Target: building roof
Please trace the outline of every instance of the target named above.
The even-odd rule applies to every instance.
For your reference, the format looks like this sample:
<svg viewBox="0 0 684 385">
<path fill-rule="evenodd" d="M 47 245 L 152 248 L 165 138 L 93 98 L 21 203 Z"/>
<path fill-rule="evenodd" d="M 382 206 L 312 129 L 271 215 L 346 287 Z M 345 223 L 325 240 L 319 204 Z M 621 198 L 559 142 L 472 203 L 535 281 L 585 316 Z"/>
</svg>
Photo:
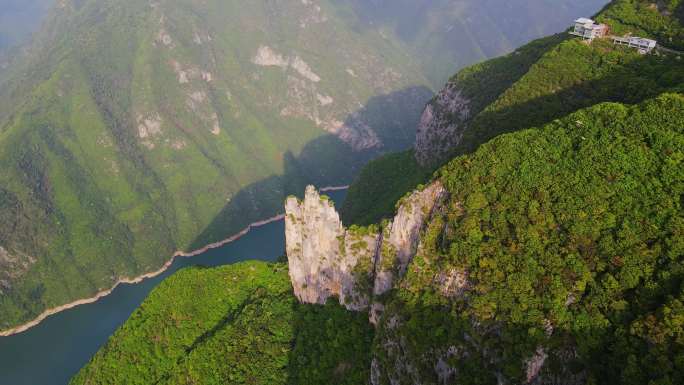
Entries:
<svg viewBox="0 0 684 385">
<path fill-rule="evenodd" d="M 633 37 L 629 39 L 631 43 L 636 44 L 643 46 L 647 46 L 653 48 L 658 44 L 655 40 L 645 38 L 637 37 Z"/>
<path fill-rule="evenodd" d="M 595 24 L 594 20 L 582 17 L 575 20 L 576 23 L 587 24 Z"/>
<path fill-rule="evenodd" d="M 602 29 L 606 29 L 608 26 L 604 24 L 594 24 L 590 26 L 590 28 L 595 30 Z"/>
</svg>

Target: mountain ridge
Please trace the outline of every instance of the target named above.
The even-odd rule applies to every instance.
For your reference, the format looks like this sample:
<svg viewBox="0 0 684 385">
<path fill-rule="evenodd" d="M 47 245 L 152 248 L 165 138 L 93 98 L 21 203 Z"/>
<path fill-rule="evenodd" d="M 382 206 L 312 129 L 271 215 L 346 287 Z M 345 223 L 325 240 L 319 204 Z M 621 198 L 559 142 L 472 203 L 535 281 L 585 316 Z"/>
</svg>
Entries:
<svg viewBox="0 0 684 385">
<path fill-rule="evenodd" d="M 537 41 L 511 54 L 461 71 L 428 106 L 429 115 L 440 122 L 423 128 L 463 137 L 451 143 L 456 147 L 434 151 L 436 166 L 420 167 L 413 151 L 390 155 L 370 164 L 371 172 L 362 173 L 352 200 L 379 190 L 360 204 L 372 211 L 360 217 L 368 226 L 340 221 L 338 210 L 310 186 L 304 200 L 287 199 L 286 233 L 291 297 L 322 310 L 341 305 L 375 325 L 371 341 L 353 348 L 371 352 L 371 358 L 354 364 L 365 376 L 354 383 L 389 384 L 491 384 L 680 383 L 684 376 L 679 363 L 684 355 L 682 290 L 684 258 L 682 204 L 684 189 L 684 67 L 675 54 L 645 56 L 600 40 L 589 44 L 559 35 Z M 137 348 L 152 349 L 154 342 L 132 339 L 142 322 L 151 318 L 144 305 L 76 377 L 73 384 L 109 382 L 97 375 L 123 357 L 130 363 L 144 358 Z M 343 382 L 348 356 L 331 349 L 317 353 L 329 365 L 321 366 L 300 350 L 301 358 L 284 353 L 282 384 L 305 383 L 284 373 L 303 362 L 321 375 L 313 383 Z M 249 358 L 211 350 L 226 360 L 186 376 L 185 382 L 241 382 L 221 374 L 232 369 L 247 374 Z M 479 76 L 498 86 L 468 101 L 469 114 L 463 114 L 463 95 L 477 90 Z M 643 1 L 615 0 L 605 11 L 641 9 Z M 324 341 L 338 344 L 347 329 L 335 326 Z M 406 189 L 382 194 L 394 185 Z M 682 3 L 675 1 L 668 5 L 677 9 Z M 414 164 L 397 167 L 410 158 Z"/>
</svg>

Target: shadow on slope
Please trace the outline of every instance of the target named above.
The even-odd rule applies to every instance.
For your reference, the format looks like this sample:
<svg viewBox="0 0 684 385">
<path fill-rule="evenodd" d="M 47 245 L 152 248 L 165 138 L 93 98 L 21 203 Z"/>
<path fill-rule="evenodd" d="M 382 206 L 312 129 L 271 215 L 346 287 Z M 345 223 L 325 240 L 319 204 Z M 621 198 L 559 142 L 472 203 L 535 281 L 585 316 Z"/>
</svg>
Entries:
<svg viewBox="0 0 684 385">
<path fill-rule="evenodd" d="M 408 192 L 429 179 L 435 169 L 435 165 L 423 167 L 417 163 L 412 150 L 383 156 L 370 162 L 351 186 L 341 211 L 342 219 L 346 225 L 355 224 L 365 226 L 393 216 L 395 212 L 395 203 Z M 486 61 L 462 70 L 452 77 L 451 82 L 455 82 L 461 90 L 464 96 L 470 100 L 471 115 L 476 116 L 488 105 L 495 101 L 504 92 L 523 77 L 538 60 L 553 47 L 568 39 L 568 34 L 557 34 L 530 42 L 513 53 Z"/>
<path fill-rule="evenodd" d="M 290 195 L 302 196 L 306 185 L 313 184 L 320 187 L 331 186 L 340 186 L 349 184 L 367 162 L 383 153 L 404 149 L 412 145 L 415 132 L 424 105 L 434 94 L 426 87 L 410 87 L 403 90 L 371 98 L 366 105 L 348 117 L 344 123 L 355 128 L 361 121 L 372 128 L 382 143 L 382 147 L 355 152 L 350 146 L 334 135 L 326 133 L 308 143 L 298 155 L 288 151 L 283 154 L 283 174 L 270 176 L 243 188 L 234 196 L 190 245 L 188 249 L 197 249 L 221 240 L 255 222 L 282 213 L 284 199 Z"/>
<path fill-rule="evenodd" d="M 628 104 L 635 104 L 669 91 L 680 92 L 684 89 L 684 64 L 674 60 L 652 56 L 645 56 L 624 65 L 607 64 L 606 75 L 593 80 L 581 81 L 571 86 L 555 90 L 543 90 L 546 94 L 521 103 L 514 103 L 500 109 L 487 109 L 480 113 L 467 127 L 462 141 L 454 152 L 454 156 L 473 152 L 482 144 L 501 134 L 539 126 L 563 117 L 577 110 L 605 102 L 618 102 Z M 519 87 L 511 97 L 513 98 L 527 92 L 540 92 L 533 89 L 527 91 Z M 549 76 L 565 76 L 554 72 Z M 548 79 L 539 79 L 546 82 Z"/>
<path fill-rule="evenodd" d="M 572 67 L 567 74 L 557 72 L 560 68 L 542 68 L 535 73 L 529 72 L 535 62 L 514 61 L 517 76 L 501 75 L 500 81 L 508 84 L 508 91 L 501 89 L 498 95 L 493 94 L 473 100 L 478 110 L 499 99 L 507 105 L 496 110 L 492 106 L 483 110 L 467 123 L 461 142 L 446 159 L 443 163 L 429 169 L 423 169 L 414 161 L 405 159 L 413 154 L 406 153 L 383 157 L 372 162 L 370 169 L 364 170 L 361 177 L 354 182 L 347 196 L 342 214 L 345 224 L 367 225 L 394 214 L 394 204 L 396 200 L 415 188 L 418 184 L 428 182 L 433 171 L 454 157 L 474 152 L 481 145 L 499 135 L 542 125 L 578 110 L 603 102 L 618 102 L 634 104 L 668 91 L 684 91 L 684 63 L 675 59 L 652 56 L 643 56 L 625 64 L 610 62 L 611 58 L 599 58 L 597 64 L 605 74 L 592 80 L 580 81 L 566 88 L 553 82 L 566 82 L 566 76 L 576 76 Z M 492 68 L 485 70 L 497 73 L 505 70 L 506 61 L 502 58 L 485 63 Z M 517 98 L 527 98 L 529 94 L 539 94 L 543 95 L 518 102 Z M 404 169 L 403 177 L 386 171 Z M 573 60 L 567 60 L 567 66 L 578 65 Z M 472 79 L 468 78 L 468 89 L 472 89 Z M 546 52 L 549 46 L 541 45 L 541 51 Z M 566 40 L 558 34 L 550 43 L 557 39 Z M 387 190 L 393 190 L 394 194 L 387 194 Z M 557 59 L 566 57 L 555 54 Z M 391 202 L 381 201 L 392 198 Z M 534 56 L 541 56 L 538 51 Z"/>
<path fill-rule="evenodd" d="M 352 312 L 339 305 L 337 298 L 330 298 L 326 305 L 299 304 L 297 300 L 293 302 L 293 334 L 292 349 L 288 355 L 287 371 L 289 384 L 344 384 L 353 385 L 366 383 L 370 377 L 371 352 L 374 330 L 368 320 L 368 312 Z"/>
</svg>

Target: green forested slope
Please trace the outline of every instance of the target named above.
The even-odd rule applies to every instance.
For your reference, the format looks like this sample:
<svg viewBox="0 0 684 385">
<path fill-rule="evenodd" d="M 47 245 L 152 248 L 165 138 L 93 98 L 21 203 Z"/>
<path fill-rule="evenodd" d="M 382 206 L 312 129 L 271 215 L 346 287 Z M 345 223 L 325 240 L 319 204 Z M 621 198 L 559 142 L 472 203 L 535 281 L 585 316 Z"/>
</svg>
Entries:
<svg viewBox="0 0 684 385">
<path fill-rule="evenodd" d="M 640 55 L 634 50 L 613 46 L 608 40 L 598 40 L 589 45 L 568 35 L 558 35 L 533 42 L 506 56 L 484 62 L 462 70 L 450 80 L 469 101 L 470 117 L 463 125 L 463 138 L 453 151 L 453 156 L 471 152 L 484 143 L 500 134 L 544 124 L 582 108 L 606 101 L 636 103 L 668 91 L 682 91 L 684 82 L 684 62 L 676 55 Z M 679 15 L 683 6 L 677 1 L 670 2 L 666 12 L 649 6 L 649 2 L 621 0 L 612 2 L 596 17 L 622 33 L 629 31 L 647 37 L 658 38 L 681 30 L 683 24 Z M 400 193 L 395 191 L 395 196 L 402 196 L 416 186 L 406 182 L 412 178 L 398 180 L 364 171 L 353 185 L 344 205 L 343 214 L 347 223 L 376 221 L 383 216 L 391 215 L 392 211 L 375 212 L 372 207 L 393 207 L 373 198 L 377 193 L 362 186 L 377 185 L 390 186 L 394 189 L 405 189 Z M 397 168 L 392 157 L 385 157 L 375 161 L 373 167 L 377 169 Z M 615 21 L 635 17 L 635 10 L 639 10 L 639 27 L 633 27 L 631 23 Z M 361 217 L 354 213 L 373 212 L 375 217 Z M 666 46 L 677 46 L 661 39 Z M 423 175 L 431 174 L 424 170 Z"/>
<path fill-rule="evenodd" d="M 179 272 L 160 285 L 84 369 L 72 380 L 71 384 L 282 384 L 361 384 L 369 377 L 372 330 L 365 315 L 348 312 L 339 305 L 314 306 L 298 304 L 292 292 L 286 265 L 250 262 L 213 269 L 191 268 Z"/>
<path fill-rule="evenodd" d="M 590 45 L 560 35 L 534 42 L 515 53 L 462 71 L 455 79 L 469 97 L 475 112 L 454 157 L 434 171 L 417 166 L 411 152 L 396 153 L 372 162 L 352 188 L 345 204 L 345 222 L 367 224 L 395 212 L 394 204 L 417 184 L 439 179 L 450 194 L 436 209 L 421 235 L 419 251 L 391 291 L 373 299 L 385 306 L 377 329 L 371 333 L 365 322 L 367 314 L 346 313 L 338 307 L 297 307 L 282 266 L 256 270 L 270 282 L 280 282 L 273 293 L 286 293 L 278 300 L 245 284 L 246 293 L 225 292 L 220 302 L 262 295 L 269 300 L 222 325 L 207 343 L 184 354 L 181 349 L 158 350 L 176 341 L 150 339 L 151 330 L 166 330 L 169 336 L 179 335 L 179 346 L 194 346 L 195 337 L 183 340 L 184 324 L 170 325 L 174 317 L 147 308 L 182 309 L 182 315 L 194 312 L 188 303 L 173 303 L 181 288 L 208 281 L 204 277 L 224 270 L 188 270 L 186 284 L 179 280 L 160 288 L 74 380 L 78 384 L 122 381 L 115 373 L 127 373 L 132 379 L 147 381 L 161 374 L 163 381 L 210 383 L 269 383 L 272 374 L 287 372 L 279 383 L 334 383 L 335 379 L 367 384 L 371 356 L 377 384 L 499 384 L 503 379 L 511 383 L 607 384 L 678 384 L 684 382 L 684 65 L 676 56 L 642 56 L 602 41 Z M 307 322 L 288 321 L 293 332 L 260 334 L 240 332 L 243 338 L 220 339 L 248 325 L 281 325 L 278 320 L 292 320 L 283 302 L 291 301 L 296 319 Z M 231 307 L 214 305 L 212 294 L 202 300 L 219 314 L 235 314 Z M 617 0 L 603 12 L 613 12 L 628 3 Z M 358 377 L 340 375 L 338 370 L 357 368 Z M 289 344 L 288 356 L 276 354 L 277 347 Z M 200 336 L 209 326 L 201 326 L 192 333 Z M 313 313 L 298 319 L 302 308 Z M 145 362 L 142 369 L 130 362 Z"/>
<path fill-rule="evenodd" d="M 455 369 L 459 384 L 497 383 L 496 372 L 518 383 L 525 382 L 527 360 L 542 348 L 548 359 L 540 378 L 563 378 L 566 383 L 673 384 L 684 381 L 682 362 L 684 356 L 682 296 L 684 245 L 684 221 L 682 199 L 684 192 L 684 95 L 667 94 L 635 106 L 607 103 L 588 108 L 541 127 L 495 138 L 470 155 L 457 157 L 437 172 L 451 196 L 431 222 L 422 240 L 423 246 L 387 303 L 385 319 L 396 319 L 393 327 L 380 328 L 374 348 L 387 372 L 393 372 L 396 358 L 412 363 L 427 383 L 436 383 L 434 361 L 454 345 L 458 353 L 447 357 L 447 364 Z M 467 284 L 457 290 L 438 279 L 458 272 L 467 278 Z M 387 341 L 406 341 L 400 353 L 385 346 Z"/>
<path fill-rule="evenodd" d="M 350 180 L 364 162 L 384 151 L 408 147 L 423 103 L 431 94 L 424 79 L 404 52 L 373 31 L 353 31 L 332 1 L 316 4 L 296 2 L 188 1 L 89 0 L 64 2 L 54 12 L 43 31 L 0 88 L 0 310 L 0 328 L 15 326 L 47 309 L 110 287 L 119 277 L 136 275 L 158 269 L 173 251 L 194 249 L 234 234 L 251 222 L 277 214 L 285 195 L 299 192 L 305 183 L 341 185 Z"/>
<path fill-rule="evenodd" d="M 349 189 L 342 208 L 342 219 L 345 224 L 367 226 L 376 223 L 379 218 L 388 217 L 395 213 L 396 204 L 408 191 L 412 191 L 415 187 L 429 178 L 432 173 L 432 169 L 423 167 L 416 162 L 413 151 L 409 150 L 402 152 L 389 154 L 369 162 L 363 169 Z"/>
</svg>

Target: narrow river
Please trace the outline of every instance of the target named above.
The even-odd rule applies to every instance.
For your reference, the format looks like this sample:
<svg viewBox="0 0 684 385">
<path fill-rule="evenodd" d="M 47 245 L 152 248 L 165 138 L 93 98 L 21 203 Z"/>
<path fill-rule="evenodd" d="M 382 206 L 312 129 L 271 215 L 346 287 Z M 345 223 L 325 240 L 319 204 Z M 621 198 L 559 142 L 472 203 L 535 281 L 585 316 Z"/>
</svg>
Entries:
<svg viewBox="0 0 684 385">
<path fill-rule="evenodd" d="M 84 305 L 51 316 L 40 324 L 22 333 L 8 337 L 0 337 L 0 385 L 65 385 L 74 374 L 80 369 L 142 302 L 153 288 L 165 278 L 183 268 L 194 265 L 217 266 L 253 259 L 273 261 L 285 253 L 284 223 L 283 220 L 254 228 L 246 235 L 233 242 L 191 258 L 178 258 L 166 272 L 157 277 L 132 285 L 121 285 L 109 295 L 92 304 Z M 327 193 L 340 207 L 347 191 L 332 191 Z"/>
</svg>

